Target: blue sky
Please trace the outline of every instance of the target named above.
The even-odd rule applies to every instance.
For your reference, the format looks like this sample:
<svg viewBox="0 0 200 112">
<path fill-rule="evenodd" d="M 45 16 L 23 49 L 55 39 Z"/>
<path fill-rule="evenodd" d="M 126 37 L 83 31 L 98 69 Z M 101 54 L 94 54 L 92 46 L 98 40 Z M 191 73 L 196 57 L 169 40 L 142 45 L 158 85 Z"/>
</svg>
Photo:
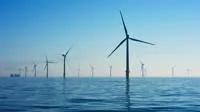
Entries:
<svg viewBox="0 0 200 112">
<path fill-rule="evenodd" d="M 43 77 L 45 73 L 44 68 L 45 55 L 47 55 L 49 59 L 58 63 L 49 65 L 50 71 L 49 76 L 62 76 L 62 57 L 58 55 L 67 51 L 70 46 L 74 46 L 68 57 L 70 65 L 71 66 L 66 68 L 68 75 L 75 76 L 80 65 L 82 76 L 87 76 L 90 74 L 89 63 L 95 67 L 95 75 L 100 76 L 107 76 L 109 71 L 109 66 L 113 65 L 113 74 L 116 76 L 123 76 L 125 72 L 125 45 L 121 46 L 108 60 L 107 55 L 114 49 L 125 36 L 119 12 L 120 9 L 123 14 L 129 35 L 135 38 L 151 42 L 156 43 L 156 46 L 151 46 L 131 41 L 130 42 L 130 66 L 131 76 L 139 76 L 140 60 L 145 63 L 147 71 L 147 76 L 169 76 L 171 67 L 175 65 L 175 74 L 178 76 L 185 76 L 187 67 L 191 69 L 191 76 L 200 76 L 199 64 L 200 60 L 200 54 L 198 51 L 200 47 L 199 42 L 200 17 L 199 13 L 200 9 L 200 0 L 0 0 L 0 53 L 0 75 L 8 75 L 13 72 L 17 72 L 19 68 L 23 68 L 28 65 L 29 71 L 29 76 L 32 76 L 32 62 L 38 63 L 38 74 Z"/>
</svg>

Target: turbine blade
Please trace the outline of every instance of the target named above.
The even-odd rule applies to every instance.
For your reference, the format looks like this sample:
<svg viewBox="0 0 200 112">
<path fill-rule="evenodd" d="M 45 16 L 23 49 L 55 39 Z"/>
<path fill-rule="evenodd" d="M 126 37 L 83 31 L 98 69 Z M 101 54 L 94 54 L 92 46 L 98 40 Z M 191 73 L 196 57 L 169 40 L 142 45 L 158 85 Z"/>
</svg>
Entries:
<svg viewBox="0 0 200 112">
<path fill-rule="evenodd" d="M 56 62 L 47 62 L 50 63 L 58 63 Z"/>
<path fill-rule="evenodd" d="M 46 70 L 47 66 L 47 64 L 45 64 L 44 70 Z"/>
<path fill-rule="evenodd" d="M 118 48 L 125 42 L 126 38 L 125 39 L 121 41 L 119 45 L 108 55 L 108 59 Z"/>
<path fill-rule="evenodd" d="M 70 51 L 72 49 L 72 45 L 68 50 L 65 55 L 67 55 Z"/>
<path fill-rule="evenodd" d="M 123 17 L 122 13 L 121 12 L 120 10 L 120 14 L 122 21 L 125 32 L 126 36 L 128 35 L 125 23 Z"/>
<path fill-rule="evenodd" d="M 156 45 L 155 44 L 148 42 L 147 42 L 140 40 L 132 38 L 129 37 L 130 40 L 139 42 L 152 45 Z"/>
<path fill-rule="evenodd" d="M 67 62 L 67 64 L 69 68 L 70 70 L 71 68 L 70 63 L 68 59 Z"/>
</svg>

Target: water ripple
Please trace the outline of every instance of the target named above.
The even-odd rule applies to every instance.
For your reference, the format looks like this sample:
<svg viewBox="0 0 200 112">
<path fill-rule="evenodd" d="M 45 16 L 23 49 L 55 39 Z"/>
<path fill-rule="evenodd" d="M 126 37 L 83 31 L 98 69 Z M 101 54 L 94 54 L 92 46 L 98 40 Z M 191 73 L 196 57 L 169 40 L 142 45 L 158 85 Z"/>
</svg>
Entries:
<svg viewBox="0 0 200 112">
<path fill-rule="evenodd" d="M 93 111 L 125 111 L 148 112 L 152 112 L 156 111 L 163 112 L 167 111 L 174 112 L 198 112 L 200 109 L 200 89 L 197 87 L 200 87 L 199 79 L 191 78 L 190 79 L 184 78 L 134 78 L 130 79 L 130 85 L 128 89 L 124 78 L 69 78 L 65 80 L 58 78 L 51 78 L 47 79 L 43 78 L 26 78 L 18 78 L 14 79 L 10 78 L 0 78 L 0 112 L 8 112 L 12 111 L 21 112 L 31 112 L 29 111 L 37 112 L 44 111 L 53 112 L 57 111 L 61 112 L 70 111 L 86 111 L 84 112 Z"/>
</svg>

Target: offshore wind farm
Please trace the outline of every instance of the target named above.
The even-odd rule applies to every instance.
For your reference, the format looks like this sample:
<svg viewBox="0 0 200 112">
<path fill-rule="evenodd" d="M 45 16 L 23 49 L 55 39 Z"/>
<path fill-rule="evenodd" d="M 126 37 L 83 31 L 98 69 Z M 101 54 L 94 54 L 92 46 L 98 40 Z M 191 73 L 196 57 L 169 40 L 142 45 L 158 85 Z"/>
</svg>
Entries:
<svg viewBox="0 0 200 112">
<path fill-rule="evenodd" d="M 54 0 L 48 1 L 26 1 L 0 0 L 1 7 L 0 30 L 0 49 L 1 53 L 0 58 L 0 112 L 8 112 L 23 111 L 27 112 L 36 111 L 40 112 L 47 111 L 87 111 L 127 111 L 146 112 L 150 111 L 191 112 L 195 112 L 200 111 L 199 102 L 200 87 L 199 55 L 199 34 L 200 22 L 199 9 L 200 1 L 179 0 L 175 1 L 171 0 L 167 1 L 152 0 L 136 1 L 108 1 L 104 0 L 88 1 L 58 1 Z"/>
</svg>

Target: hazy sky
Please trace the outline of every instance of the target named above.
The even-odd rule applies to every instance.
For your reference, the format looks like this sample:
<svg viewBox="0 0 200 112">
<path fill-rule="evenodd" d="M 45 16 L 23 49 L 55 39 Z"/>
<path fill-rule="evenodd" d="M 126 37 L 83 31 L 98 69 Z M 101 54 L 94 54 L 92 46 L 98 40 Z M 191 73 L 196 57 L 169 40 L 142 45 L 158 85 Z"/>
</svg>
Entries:
<svg viewBox="0 0 200 112">
<path fill-rule="evenodd" d="M 187 76 L 186 68 L 191 68 L 191 76 L 200 76 L 200 57 L 200 43 L 199 31 L 200 27 L 200 0 L 0 0 L 0 76 L 7 75 L 14 72 L 18 72 L 18 69 L 27 66 L 29 70 L 28 75 L 33 77 L 33 62 L 38 63 L 38 75 L 45 76 L 44 64 L 46 54 L 51 62 L 56 60 L 57 64 L 49 64 L 49 76 L 62 76 L 63 70 L 63 58 L 59 54 L 66 52 L 69 47 L 73 45 L 73 48 L 67 57 L 71 66 L 66 66 L 67 75 L 73 76 L 77 76 L 77 70 L 80 66 L 80 72 L 82 76 L 90 76 L 90 64 L 95 67 L 95 76 L 109 76 L 109 66 L 113 65 L 113 76 L 125 76 L 125 45 L 121 46 L 110 58 L 107 58 L 108 54 L 114 49 L 125 36 L 119 12 L 120 9 L 123 14 L 129 35 L 135 38 L 151 42 L 156 44 L 156 46 L 151 46 L 144 44 L 130 41 L 130 66 L 131 76 L 139 76 L 140 72 L 140 61 L 144 62 L 147 70 L 147 76 L 169 76 L 171 72 L 170 70 L 172 66 L 175 66 L 175 75 L 180 76 Z"/>
</svg>

